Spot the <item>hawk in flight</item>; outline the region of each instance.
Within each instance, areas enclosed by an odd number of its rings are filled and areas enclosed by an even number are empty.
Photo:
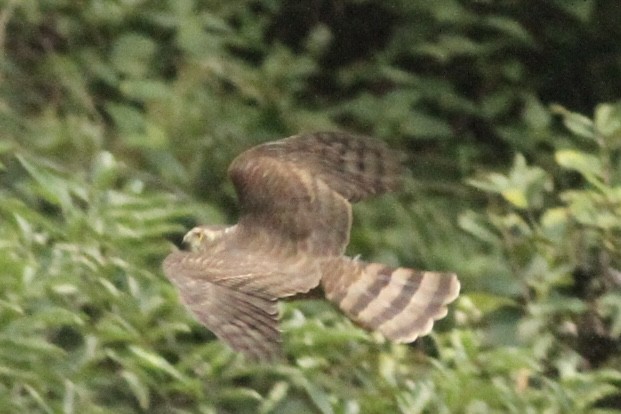
[[[278,322],[278,299],[308,292],[320,285],[328,299],[337,305],[350,319],[363,328],[380,332],[390,340],[406,343],[430,332],[435,321],[447,315],[447,305],[458,297],[460,285],[455,274],[389,267],[344,256],[352,222],[352,203],[397,189],[403,176],[399,154],[373,138],[331,132],[298,135],[254,147],[244,152],[233,161],[228,171],[239,199],[241,215],[237,224],[232,226],[199,226],[187,233],[183,239],[191,246],[190,251],[176,251],[167,256],[163,264],[165,274],[178,288],[182,300],[202,323],[235,350],[255,360],[269,360],[279,357],[281,338]]]

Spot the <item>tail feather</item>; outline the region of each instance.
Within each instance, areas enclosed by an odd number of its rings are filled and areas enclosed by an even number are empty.
[[[324,265],[322,284],[328,299],[336,303],[347,316],[364,328],[381,332],[386,338],[398,342],[413,342],[417,337],[426,335],[431,331],[434,321],[443,318],[447,313],[447,305],[456,299],[459,293],[460,285],[456,275],[452,273],[421,271],[405,268],[392,268],[378,263],[367,263],[346,258],[328,260]]]

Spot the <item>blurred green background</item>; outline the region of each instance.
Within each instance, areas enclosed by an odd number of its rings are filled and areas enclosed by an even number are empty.
[[[476,0],[211,0],[1,0],[0,11],[0,413],[617,413],[621,404],[621,7],[619,0]],[[302,132],[336,129],[375,136],[405,154],[410,175],[404,192],[357,205],[349,254],[394,265],[458,272],[463,293],[431,335],[411,345],[396,345],[358,329],[324,301],[293,302],[282,305],[286,363],[273,366],[250,365],[194,321],[161,271],[161,262],[188,229],[198,223],[235,222],[237,215],[235,196],[225,170],[234,156],[252,145]]]

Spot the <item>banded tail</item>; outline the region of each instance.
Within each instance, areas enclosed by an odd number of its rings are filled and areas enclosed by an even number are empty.
[[[447,305],[457,298],[461,286],[455,274],[416,270],[405,268],[393,268],[377,263],[367,263],[343,257],[329,260],[323,264],[323,272],[322,285],[328,299],[337,304],[348,317],[365,329],[381,332],[386,338],[396,342],[406,343],[414,341],[417,337],[426,335],[431,331],[434,321],[443,318],[448,312]]]

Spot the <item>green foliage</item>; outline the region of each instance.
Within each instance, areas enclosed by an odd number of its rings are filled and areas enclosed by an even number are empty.
[[[621,402],[620,345],[621,106],[615,103],[621,88],[619,12],[616,0],[491,2],[402,0],[321,2],[306,0],[22,1],[0,1],[0,399],[0,407],[8,412],[79,413],[227,413],[363,413],[612,412]],[[224,174],[233,156],[251,145],[300,131],[343,129],[377,136],[404,153],[411,175],[402,193],[356,206],[350,254],[395,265],[455,270],[462,281],[463,295],[432,335],[411,346],[390,344],[353,326],[323,301],[285,303],[282,307],[287,364],[272,366],[251,365],[225,347],[189,316],[160,270],[161,261],[193,223],[222,223],[236,219],[235,196]]]
[[[558,411],[586,412],[607,396],[618,395],[619,371],[618,346],[620,339],[621,314],[616,310],[620,292],[621,242],[621,177],[618,162],[619,153],[618,140],[621,129],[621,115],[615,105],[603,104],[596,108],[595,121],[557,106],[551,109],[562,115],[564,125],[576,136],[574,147],[556,150],[554,157],[560,168],[550,174],[539,167],[527,165],[523,156],[518,156],[508,176],[492,173],[470,183],[492,195],[498,194],[506,201],[484,214],[467,213],[462,219],[462,227],[483,242],[503,246],[503,254],[513,278],[521,285],[521,292],[512,306],[522,314],[515,340],[531,347],[540,364],[554,371],[563,385],[566,374],[572,377],[572,388],[576,382],[587,382],[575,390],[567,408],[559,407]],[[553,178],[560,183],[573,183],[552,191],[551,183]],[[573,172],[578,173],[571,181],[568,176]],[[600,369],[588,373],[588,367]]]

